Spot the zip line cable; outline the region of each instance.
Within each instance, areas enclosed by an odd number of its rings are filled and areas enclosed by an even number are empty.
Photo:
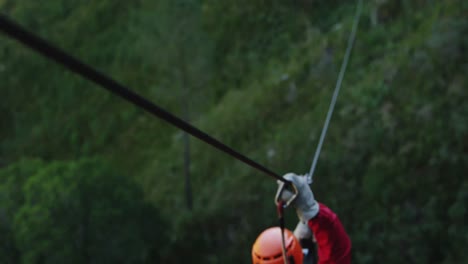
[[[9,19],[5,16],[0,14],[0,30],[11,38],[15,39],[31,49],[63,66],[69,70],[93,82],[99,86],[145,110],[150,113],[201,140],[260,171],[282,182],[289,183],[285,179],[258,163],[241,154],[195,127],[188,123],[177,117],[138,94],[132,91],[121,84],[93,68],[73,57],[67,53],[56,47],[44,39],[28,31],[18,24]]]
[[[309,173],[307,176],[308,183],[311,184],[313,181],[313,177],[314,173],[324,140],[329,126],[330,121],[337,99],[342,83],[347,66],[351,53],[355,40],[359,22],[362,10],[362,0],[358,0],[357,6],[357,10],[354,19],[351,34],[348,40],[347,48],[345,54],[341,67],[338,78],[329,108],[319,141],[313,160]]]

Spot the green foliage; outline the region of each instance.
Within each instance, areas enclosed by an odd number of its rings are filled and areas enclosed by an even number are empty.
[[[98,160],[89,159],[72,162],[54,162],[46,164],[36,161],[18,163],[1,171],[2,188],[0,193],[8,199],[3,200],[7,202],[6,225],[2,223],[12,234],[2,241],[2,247],[13,249],[5,253],[7,263],[108,263],[112,262],[137,263],[147,263],[161,260],[161,247],[166,238],[165,226],[158,213],[153,207],[145,202],[140,188],[130,179],[105,166]]]
[[[244,84],[244,80],[250,80],[251,75],[258,76],[252,73],[263,72],[263,66],[272,57],[286,59],[289,53],[287,46],[303,37],[302,33],[309,25],[292,1],[246,1],[224,2],[213,0],[207,0],[203,2],[204,23],[216,43],[214,54],[215,64],[218,68],[217,72],[221,80],[231,83],[238,87]]]
[[[1,171],[0,214],[1,227],[9,242],[1,247],[10,259],[32,261],[64,244],[47,261],[52,264],[73,255],[77,263],[99,251],[96,263],[126,257],[129,263],[155,259],[162,253],[165,263],[248,263],[251,244],[262,230],[277,223],[272,201],[275,185],[269,178],[193,139],[191,169],[195,200],[193,212],[185,212],[182,154],[182,133],[125,104],[11,41],[1,41],[0,46],[0,78],[2,82],[2,103],[0,107],[0,164],[11,165]],[[182,116],[183,108],[188,105],[193,124],[278,173],[308,171],[323,123],[355,12],[355,1],[221,1],[209,0],[145,1],[55,1],[46,4],[27,1],[0,1],[0,8],[23,24],[99,68],[172,112]],[[466,263],[465,246],[468,242],[466,224],[468,144],[467,66],[468,30],[466,1],[401,0],[397,1],[366,1],[356,42],[339,99],[318,165],[314,186],[316,197],[338,213],[353,241],[353,261],[357,263]],[[159,243],[154,232],[161,224],[141,220],[150,217],[129,217],[144,212],[152,212],[132,182],[120,174],[133,176],[144,188],[144,198],[160,207],[162,215],[171,219],[171,234],[164,249],[154,249]],[[85,244],[79,233],[85,215],[89,215],[88,229],[93,231]],[[82,156],[99,155],[115,168],[111,171]],[[293,229],[296,216],[288,211],[287,224]],[[23,161],[22,157],[40,157],[42,161]]]
[[[15,241],[14,218],[19,208],[24,204],[25,200],[24,194],[22,191],[22,187],[29,177],[37,172],[44,164],[44,163],[38,160],[21,160],[15,164],[1,170],[0,171],[0,231],[2,239],[0,245],[0,263],[19,263],[21,257],[21,253]]]

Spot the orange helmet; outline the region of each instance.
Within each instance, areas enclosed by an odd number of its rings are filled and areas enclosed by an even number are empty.
[[[284,264],[284,261],[282,253],[281,229],[278,227],[271,227],[261,233],[256,240],[253,246],[252,251],[252,258],[253,264]],[[303,264],[303,254],[301,246],[299,242],[292,232],[286,229],[284,231],[286,254],[290,264]]]

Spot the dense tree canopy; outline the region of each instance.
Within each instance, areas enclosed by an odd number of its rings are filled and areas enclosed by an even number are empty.
[[[2,234],[0,261],[10,263],[61,263],[72,256],[76,263],[100,263],[115,260],[125,263],[156,262],[160,256],[166,263],[248,263],[251,244],[262,230],[277,223],[272,199],[276,185],[271,179],[194,139],[190,167],[194,192],[194,210],[186,210],[184,195],[182,133],[44,59],[4,36],[0,36],[0,230]],[[294,1],[141,0],[135,1],[52,1],[0,0],[0,11],[66,50],[132,88],[157,104],[180,116],[188,109],[193,124],[225,143],[278,173],[307,172],[317,143],[350,31],[355,9],[355,1],[298,0]],[[398,0],[394,1],[365,1],[356,42],[337,105],[318,165],[313,188],[317,198],[338,213],[353,242],[354,263],[466,263],[468,200],[468,116],[467,63],[468,37],[467,1]],[[293,229],[296,219],[291,209],[286,216],[287,226]],[[168,219],[166,240],[160,234],[161,218]]]
[[[144,202],[142,191],[132,180],[103,165],[98,160],[82,160],[71,162],[53,162],[49,164],[34,160],[24,160],[1,170],[0,175],[3,183],[1,191],[2,198],[3,218],[0,226],[9,235],[2,238],[2,256],[4,263],[109,263],[113,262],[134,263],[147,263],[160,261],[159,249],[166,239],[165,226],[158,213],[152,206]]]

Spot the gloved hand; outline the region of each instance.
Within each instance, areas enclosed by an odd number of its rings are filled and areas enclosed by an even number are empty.
[[[283,176],[283,178],[291,182],[296,188],[298,192],[297,196],[291,204],[296,208],[296,212],[301,222],[306,223],[312,218],[318,214],[319,210],[319,205],[316,201],[312,192],[307,182],[307,178],[305,176],[297,175],[293,173],[288,173]],[[284,201],[288,201],[291,196],[293,195],[290,191],[284,190],[282,196],[279,198]]]
[[[303,221],[299,221],[295,229],[294,230],[294,236],[300,240],[312,240],[313,237],[312,236],[313,234],[311,230],[307,224],[302,222]]]

